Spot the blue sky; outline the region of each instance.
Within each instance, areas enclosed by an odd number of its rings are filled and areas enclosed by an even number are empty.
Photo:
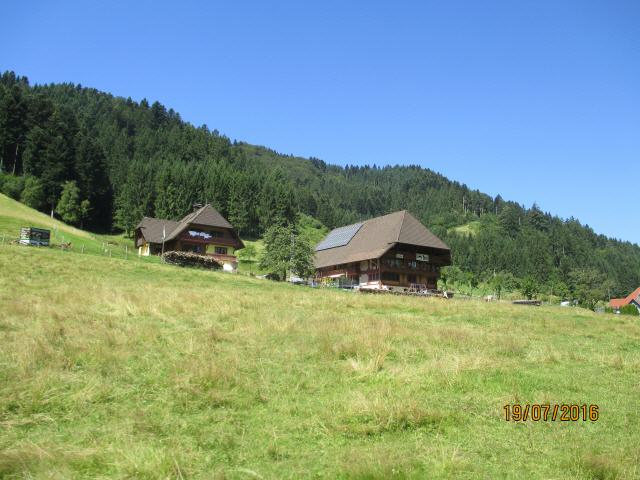
[[[393,2],[324,0],[320,2],[275,1],[8,2],[2,6],[3,27],[0,31],[0,70],[11,69],[37,83],[70,81],[136,99],[157,100],[179,112],[185,120],[215,128],[234,139],[265,145],[280,152],[321,158],[334,164],[419,164],[492,195],[498,194],[529,206],[536,200],[542,209],[564,217],[575,216],[601,233],[640,243],[638,176],[640,145],[640,11],[639,1],[405,1]]]

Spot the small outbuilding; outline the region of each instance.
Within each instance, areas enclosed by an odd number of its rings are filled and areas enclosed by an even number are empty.
[[[640,287],[633,292],[624,298],[611,299],[609,305],[612,308],[617,311],[618,311],[623,307],[627,305],[633,305],[640,310]]]

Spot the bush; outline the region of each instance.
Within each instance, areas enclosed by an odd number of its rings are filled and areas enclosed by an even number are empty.
[[[163,254],[163,258],[166,263],[175,265],[191,267],[198,267],[210,269],[222,269],[222,264],[217,261],[212,257],[189,252],[174,251],[170,251]]]
[[[640,313],[635,305],[631,304],[630,305],[626,305],[620,308],[620,313],[622,314],[636,316],[640,315]]]
[[[19,200],[25,184],[25,177],[4,174],[0,174],[0,191],[15,200]]]
[[[41,209],[46,203],[46,199],[42,183],[38,178],[31,176],[27,176],[25,182],[20,198],[21,202],[34,209]]]
[[[540,287],[536,280],[529,276],[522,280],[520,285],[520,289],[523,295],[529,300],[537,298],[540,291]]]

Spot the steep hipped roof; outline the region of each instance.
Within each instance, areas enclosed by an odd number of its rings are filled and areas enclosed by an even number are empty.
[[[233,230],[233,226],[214,208],[209,203],[187,215],[179,221],[174,221],[144,217],[136,229],[140,228],[143,236],[147,242],[154,243],[162,243],[163,239],[163,228],[166,235],[164,241],[169,241],[174,239],[191,224],[229,229]],[[239,241],[240,245],[243,242]]]
[[[610,300],[610,306],[614,308],[619,308],[623,306],[628,305],[633,301],[640,304],[640,287],[633,292],[625,298],[613,299]]]
[[[400,243],[449,251],[449,247],[431,232],[407,211],[403,210],[364,221],[359,229],[354,228],[356,232],[346,245],[318,250],[315,253],[315,268],[320,268],[380,257],[396,244]],[[338,229],[329,233],[329,237]],[[317,245],[322,247],[324,241]]]

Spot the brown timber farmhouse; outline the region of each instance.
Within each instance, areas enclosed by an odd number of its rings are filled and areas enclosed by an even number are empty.
[[[164,241],[164,251],[186,251],[211,256],[223,265],[224,270],[235,270],[238,266],[235,251],[245,247],[230,223],[213,207],[208,204],[203,207],[199,207],[179,221],[175,221],[144,217],[135,229],[135,242],[139,255],[150,255],[162,253]]]
[[[367,289],[384,289],[405,291],[410,288],[427,289],[435,289],[440,275],[440,268],[451,264],[451,249],[406,210],[393,213],[348,226],[334,229],[315,248],[316,279],[321,282],[334,281]]]

